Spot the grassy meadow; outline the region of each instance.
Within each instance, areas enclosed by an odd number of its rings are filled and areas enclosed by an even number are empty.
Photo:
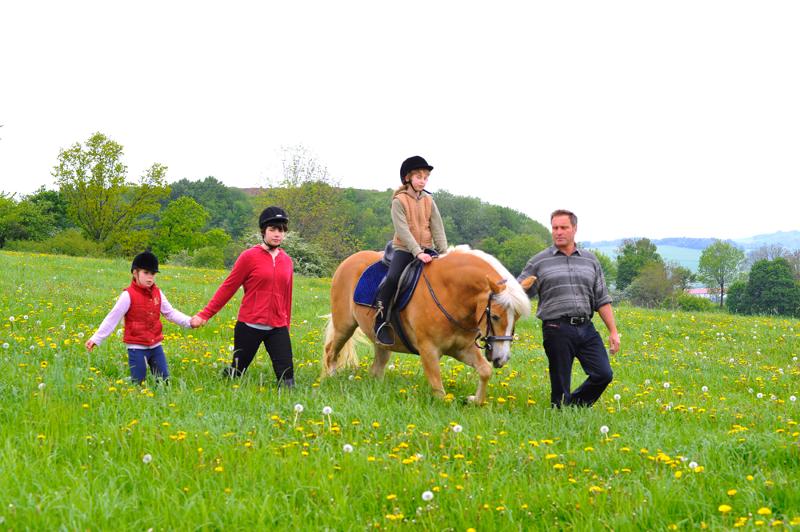
[[[756,527],[800,528],[800,320],[616,308],[623,351],[611,359],[616,378],[595,408],[554,411],[549,408],[549,385],[538,320],[528,317],[518,327],[511,362],[492,376],[487,406],[477,407],[461,402],[477,388],[474,371],[447,357],[442,363],[448,398],[433,399],[417,357],[396,354],[383,381],[368,377],[369,349],[363,351],[360,369],[318,382],[330,280],[296,278],[292,332],[298,388],[290,391],[276,389],[270,362],[262,349],[245,378],[234,382],[219,378],[222,367],[228,365],[239,295],[202,330],[182,329],[166,321],[164,346],[172,376],[171,385],[131,386],[122,337],[112,337],[89,355],[83,346],[128,283],[130,261],[76,258],[0,252],[0,529],[105,529],[140,530],[231,529],[361,530],[374,529],[465,530],[598,529],[637,530]],[[192,315],[206,303],[227,272],[164,266],[156,281],[176,308]],[[583,380],[577,363],[573,381]]]

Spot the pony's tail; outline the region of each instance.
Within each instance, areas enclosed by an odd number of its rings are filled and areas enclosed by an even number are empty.
[[[334,352],[334,338],[336,334],[336,330],[334,326],[332,313],[326,316],[322,316],[328,318],[325,330],[324,345],[325,352],[322,358],[322,370],[321,379],[334,374],[338,369],[347,368],[354,368],[358,367],[358,357],[356,347],[358,343],[368,344],[369,340],[360,328],[356,328],[355,332],[348,338],[337,352]]]

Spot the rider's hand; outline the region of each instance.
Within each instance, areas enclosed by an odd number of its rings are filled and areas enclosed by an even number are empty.
[[[422,252],[421,252],[415,257],[419,260],[424,263],[428,263],[432,261],[432,257],[428,253]]]

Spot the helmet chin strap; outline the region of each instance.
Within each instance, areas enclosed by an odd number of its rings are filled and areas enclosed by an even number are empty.
[[[262,237],[262,241],[267,247],[270,251],[274,250],[280,247],[280,244],[276,245],[269,244],[266,240],[266,239]]]

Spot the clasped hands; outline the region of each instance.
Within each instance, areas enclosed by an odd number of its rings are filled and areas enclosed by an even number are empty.
[[[202,319],[199,315],[195,315],[191,318],[190,322],[190,326],[193,328],[198,328],[206,324],[208,320]]]

